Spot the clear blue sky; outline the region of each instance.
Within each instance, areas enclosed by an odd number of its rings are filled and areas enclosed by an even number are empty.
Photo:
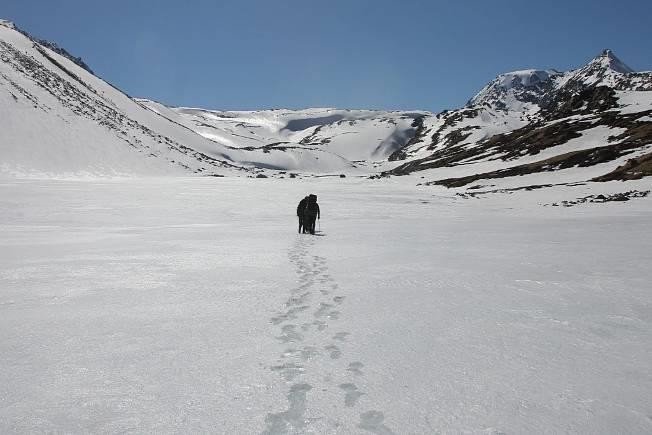
[[[82,57],[97,74],[134,96],[152,98],[167,104],[222,109],[235,109],[323,107],[439,110],[461,106],[487,82],[501,72],[527,68],[553,68],[564,70],[580,66],[605,48],[610,48],[634,70],[652,70],[652,0],[485,1],[293,0],[232,0],[228,1],[132,0],[95,1],[83,0],[1,0],[0,17],[11,20],[35,36],[57,42],[73,54]]]

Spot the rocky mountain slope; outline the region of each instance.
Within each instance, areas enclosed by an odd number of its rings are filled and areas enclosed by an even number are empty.
[[[466,186],[480,181],[482,187],[494,184],[496,179],[555,172],[541,177],[525,177],[511,183],[523,185],[535,184],[544,179],[548,182],[573,182],[635,178],[651,175],[652,127],[652,73],[635,73],[610,51],[606,50],[582,68],[568,72],[528,70],[502,74],[484,88],[461,109],[444,112],[426,120],[419,139],[400,151],[403,163],[387,171],[383,175],[405,175],[417,172],[429,179],[428,183],[454,187]]]
[[[524,70],[499,75],[470,100],[465,107],[440,113],[330,109],[227,111],[169,107],[151,100],[132,98],[94,75],[85,63],[54,44],[33,38],[9,22],[0,21],[0,174],[15,176],[203,174],[288,177],[288,172],[306,175],[356,175],[374,178],[393,176],[413,177],[416,182],[454,187],[524,187],[545,184],[637,178],[651,174],[652,120],[652,73],[635,73],[608,49],[579,69],[567,72],[552,70]]]
[[[435,114],[424,112],[407,113],[401,112],[342,111],[332,109],[295,111],[225,112],[183,108],[171,108],[143,99],[143,104],[209,138],[247,149],[277,150],[298,147],[333,152],[375,177],[384,176],[417,176],[426,183],[458,188],[482,181],[475,186],[496,186],[488,180],[509,179],[512,185],[636,178],[649,174],[650,148],[652,141],[650,112],[652,105],[652,73],[636,73],[610,51],[606,50],[583,67],[566,73],[553,70],[525,70],[502,74],[488,84],[462,108]],[[543,176],[522,177],[530,174]]]

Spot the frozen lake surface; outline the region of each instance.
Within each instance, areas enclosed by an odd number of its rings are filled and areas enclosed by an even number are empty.
[[[650,229],[652,202],[649,198],[566,208],[541,205],[594,193],[629,190],[634,185],[615,183],[462,199],[447,191],[388,180],[165,179],[1,181],[0,189],[0,432],[357,433],[652,433],[652,235]],[[322,211],[321,231],[315,236],[297,234],[295,205],[306,193],[317,193]]]

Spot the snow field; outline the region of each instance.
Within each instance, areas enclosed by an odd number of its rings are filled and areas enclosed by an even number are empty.
[[[1,254],[0,271],[0,433],[49,432],[370,433],[649,433],[652,429],[652,300],[650,294],[650,199],[567,208],[538,205],[591,193],[650,187],[644,182],[567,187],[465,200],[454,197],[452,191],[389,180],[276,180],[194,178],[75,181],[3,181],[0,185]],[[307,193],[317,193],[322,210],[321,236],[298,235],[294,213],[297,201]]]

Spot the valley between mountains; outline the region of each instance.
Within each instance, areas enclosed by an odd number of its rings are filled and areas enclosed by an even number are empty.
[[[607,49],[580,68],[563,73],[555,70],[524,70],[501,74],[472,97],[464,107],[435,114],[425,111],[387,111],[320,108],[293,110],[228,111],[170,107],[151,100],[130,97],[92,73],[89,66],[52,43],[36,39],[5,20],[0,25],[0,71],[1,175],[20,178],[132,176],[231,176],[289,178],[323,176],[339,176],[368,178],[405,177],[414,184],[440,185],[448,188],[494,190],[643,178],[652,173],[652,72],[635,72]]]

